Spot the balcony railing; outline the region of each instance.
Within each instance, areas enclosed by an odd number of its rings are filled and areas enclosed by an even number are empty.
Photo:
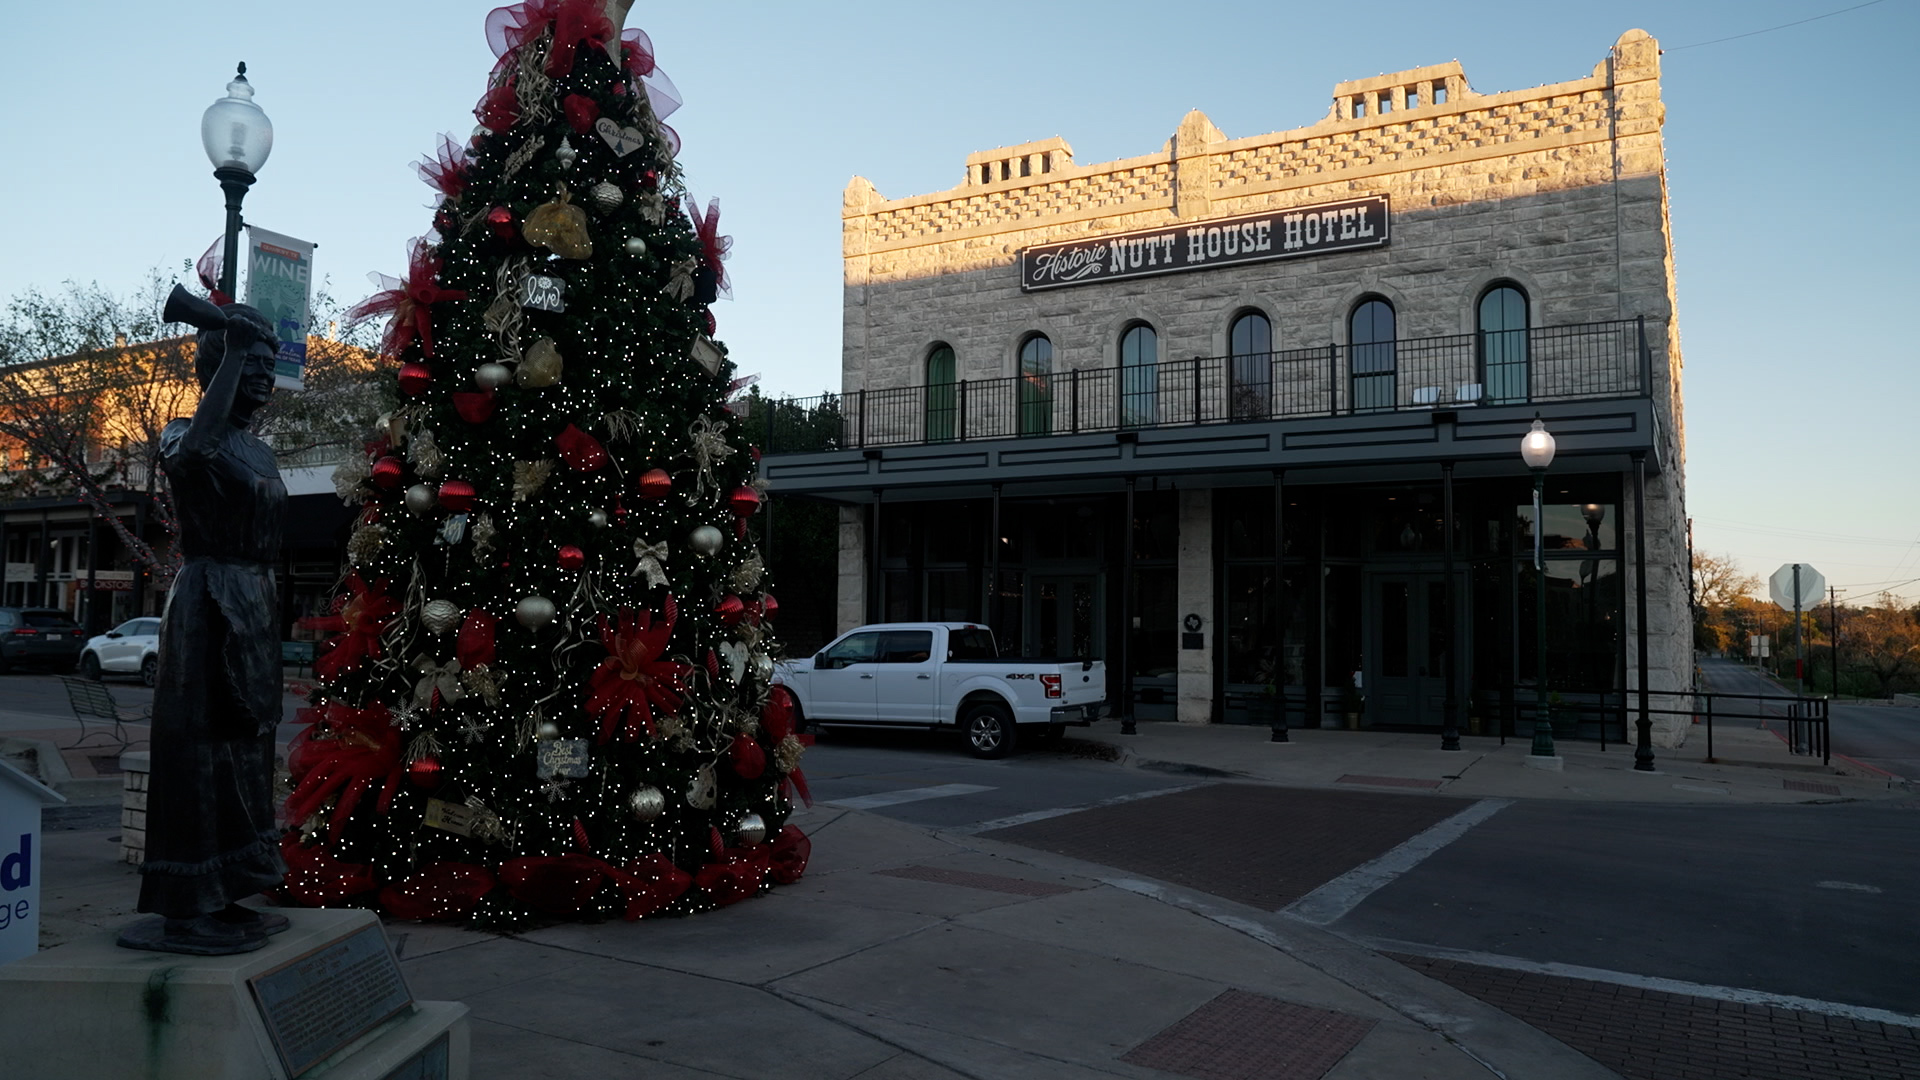
[[[1210,357],[1132,366],[867,390],[769,402],[761,426],[766,452],[798,452],[1101,432],[1221,423],[1643,396],[1653,382],[1643,319]]]

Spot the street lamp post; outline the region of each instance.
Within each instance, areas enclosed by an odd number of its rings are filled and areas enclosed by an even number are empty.
[[[1533,561],[1536,572],[1536,708],[1531,757],[1556,757],[1551,723],[1548,714],[1546,676],[1546,579],[1543,556],[1543,490],[1545,473],[1555,454],[1556,442],[1536,414],[1530,430],[1522,439],[1521,456],[1533,475]]]
[[[225,196],[227,213],[219,289],[230,298],[235,297],[242,200],[272,150],[273,131],[271,122],[252,98],[253,90],[245,75],[246,65],[242,62],[234,79],[227,86],[228,95],[214,102],[203,114],[201,133],[204,147]]]

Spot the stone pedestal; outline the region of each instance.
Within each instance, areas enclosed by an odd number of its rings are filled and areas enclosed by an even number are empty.
[[[123,777],[122,812],[122,861],[137,865],[144,861],[145,845],[147,796],[150,771],[150,751],[126,751],[121,754],[119,761]]]
[[[43,1080],[118,1077],[146,1080],[289,1080],[304,1076],[329,1080],[466,1080],[469,1064],[467,1008],[459,1003],[412,1001],[377,918],[364,910],[281,910],[294,925],[256,952],[220,957],[200,957],[120,948],[111,929],[0,967],[0,1007],[7,1043],[2,1059]]]

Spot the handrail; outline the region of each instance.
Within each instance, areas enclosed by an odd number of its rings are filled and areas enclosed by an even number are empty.
[[[763,431],[765,452],[802,452],[1258,421],[1645,396],[1651,391],[1653,362],[1643,318],[1347,345],[1332,344],[1251,354],[1161,360],[1158,364],[1072,369],[1063,372],[889,387],[871,385],[844,394],[770,400]]]

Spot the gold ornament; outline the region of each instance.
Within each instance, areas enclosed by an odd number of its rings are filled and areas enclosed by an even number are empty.
[[[514,377],[519,386],[530,388],[542,388],[550,386],[560,381],[563,369],[563,358],[551,338],[544,337],[535,341],[517,367]]]
[[[506,681],[504,676],[496,676],[486,664],[480,664],[461,673],[462,683],[469,693],[482,699],[490,706],[498,706],[501,688]]]
[[[497,531],[490,515],[482,513],[472,521],[469,531],[476,557],[483,557],[490,553]]]
[[[764,572],[763,562],[757,554],[748,557],[730,573],[729,579],[735,592],[744,593],[756,591]]]
[[[356,529],[350,537],[347,547],[349,561],[356,565],[363,565],[373,560],[385,543],[387,536],[386,526],[379,524],[368,524]]]
[[[537,207],[527,215],[522,227],[523,236],[529,244],[546,247],[566,259],[586,259],[591,257],[593,250],[585,211],[570,202],[570,197],[563,182],[559,186],[556,200]]]
[[[698,267],[698,261],[692,257],[687,257],[673,263],[668,283],[664,291],[675,300],[684,301],[691,299],[694,293],[694,274]]]
[[[555,467],[555,461],[551,459],[532,462],[515,462],[514,466],[512,490],[513,500],[517,502],[526,501],[546,483]]]
[[[409,444],[408,455],[415,465],[417,473],[427,479],[439,479],[443,473],[445,464],[445,454],[437,447],[430,430],[422,429],[412,437]]]
[[[370,465],[361,455],[351,455],[333,471],[332,478],[337,497],[350,506],[359,504],[363,501],[362,485],[370,479]]]
[[[797,768],[805,750],[805,746],[794,735],[790,734],[783,738],[775,748],[773,755],[777,770],[783,774],[789,774]]]

